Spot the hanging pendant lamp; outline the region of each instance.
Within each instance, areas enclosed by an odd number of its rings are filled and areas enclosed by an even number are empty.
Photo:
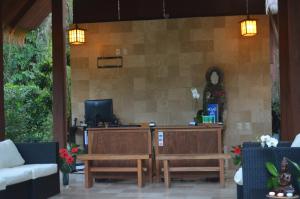
[[[257,20],[255,19],[250,18],[249,13],[248,4],[248,0],[246,0],[247,16],[248,17],[240,22],[241,28],[241,35],[247,37],[255,36],[257,33]]]

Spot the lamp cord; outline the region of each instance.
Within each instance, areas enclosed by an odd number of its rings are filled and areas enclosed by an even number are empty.
[[[118,2],[118,20],[120,21],[121,20],[120,11],[120,0],[118,0],[117,4]]]
[[[249,4],[248,0],[246,0],[246,10],[248,16],[249,14]]]

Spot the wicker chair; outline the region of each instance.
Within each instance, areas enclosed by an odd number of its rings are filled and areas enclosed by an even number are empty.
[[[300,164],[300,148],[290,148],[291,143],[284,142],[280,142],[277,148],[262,148],[259,143],[244,143],[242,152],[243,178],[243,187],[238,187],[238,199],[264,199],[267,193],[268,193],[267,182],[269,175],[265,167],[265,163],[269,161],[272,162],[279,168],[281,162],[284,156]],[[297,192],[299,193],[298,187],[295,186]],[[293,180],[293,181],[296,186],[295,179]],[[294,169],[291,166],[290,169]]]

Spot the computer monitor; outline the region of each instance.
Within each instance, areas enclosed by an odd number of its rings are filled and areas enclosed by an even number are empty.
[[[113,104],[112,99],[102,99],[98,100],[86,100],[85,103],[85,121],[88,125],[90,127],[94,127],[98,126],[98,123],[101,122],[108,122],[110,123],[114,121],[113,110]]]

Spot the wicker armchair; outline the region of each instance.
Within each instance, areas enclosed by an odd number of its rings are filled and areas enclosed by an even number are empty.
[[[281,162],[283,157],[286,157],[300,164],[300,148],[290,148],[291,143],[284,142],[280,142],[277,148],[262,148],[259,143],[244,143],[242,152],[243,178],[243,185],[242,190],[243,194],[238,194],[240,199],[264,199],[267,193],[268,193],[267,182],[269,175],[265,167],[265,163],[269,161],[272,162],[279,168]],[[299,193],[298,187],[296,185],[295,187],[298,193]],[[239,188],[241,192],[241,188],[239,187]],[[292,180],[295,182],[295,179]]]

